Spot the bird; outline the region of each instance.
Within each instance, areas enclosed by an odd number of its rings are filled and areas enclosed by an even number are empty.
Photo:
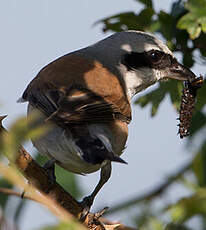
[[[174,55],[164,43],[154,35],[146,32],[133,30],[129,30],[115,33],[87,47],[74,51],[56,59],[41,69],[37,75],[29,84],[23,93],[21,101],[28,102],[28,115],[35,111],[40,111],[39,124],[52,123],[52,128],[40,138],[31,141],[40,154],[46,155],[50,159],[44,166],[48,171],[53,172],[49,175],[55,180],[54,169],[54,165],[57,164],[69,171],[78,174],[89,174],[101,169],[99,181],[92,193],[84,198],[81,202],[85,215],[88,213],[98,192],[109,179],[111,175],[112,162],[127,163],[120,157],[124,151],[126,144],[128,133],[128,126],[132,118],[131,113],[131,100],[137,93],[162,80],[169,79],[174,79],[182,81],[192,81],[196,76],[190,69],[178,62]]]

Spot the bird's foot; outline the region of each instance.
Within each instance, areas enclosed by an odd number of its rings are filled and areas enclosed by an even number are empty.
[[[99,211],[94,214],[95,218],[98,219],[101,217],[102,217],[102,215],[110,208],[108,207],[104,207],[103,209]]]
[[[86,196],[88,197],[84,197],[84,198],[81,203],[80,203],[83,209],[80,219],[80,221],[82,221],[83,222],[89,213],[90,211],[90,209],[93,203],[94,198],[91,196]],[[92,214],[93,215],[93,219],[99,219],[108,209],[108,207],[106,207],[101,210],[97,212]]]
[[[50,193],[49,192],[54,184],[56,183],[55,168],[55,164],[56,160],[52,158],[52,159],[46,162],[43,166],[44,170],[45,169],[48,176],[49,185],[47,190],[46,193]]]
[[[93,199],[94,200],[92,196],[86,196],[88,197],[84,197],[82,201],[80,202],[80,206],[81,205],[83,209],[80,219],[82,221],[84,221],[89,212],[91,207],[93,203]]]

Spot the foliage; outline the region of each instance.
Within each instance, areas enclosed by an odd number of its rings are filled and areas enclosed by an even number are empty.
[[[61,166],[56,165],[55,168],[55,173],[57,182],[67,191],[69,191],[70,194],[76,198],[79,198],[81,195],[81,190],[77,183],[76,179],[74,174],[67,171],[60,167]],[[36,161],[41,164],[39,165],[44,165],[48,159],[48,158],[43,156],[39,154],[38,154],[36,158]]]
[[[201,32],[201,31],[206,32],[206,17],[205,13],[206,9],[206,2],[203,0],[199,1],[191,0],[185,4],[185,7],[188,11],[179,21],[177,25],[179,29],[185,29],[187,30],[189,34],[191,39],[193,39],[198,38]]]
[[[143,7],[137,12],[135,11],[125,12],[102,19],[97,22],[103,24],[103,32],[112,31],[117,32],[127,30],[141,30],[155,33],[163,38],[168,46],[173,52],[181,55],[183,64],[191,68],[197,64],[202,65],[206,65],[206,0],[198,0],[174,1],[168,13],[161,9],[158,13],[155,9],[156,0],[135,0]],[[182,199],[175,204],[170,204],[168,208],[164,206],[157,211],[154,207],[155,200],[158,200],[159,196],[155,196],[147,202],[143,199],[138,200],[141,211],[141,214],[135,217],[137,224],[141,230],[151,229],[155,230],[162,229],[189,229],[188,221],[194,217],[199,216],[202,218],[202,229],[206,229],[206,209],[205,196],[206,192],[205,188],[206,184],[206,140],[205,136],[206,113],[205,109],[206,95],[206,79],[203,86],[198,93],[197,101],[192,121],[191,133],[188,144],[193,143],[196,137],[200,137],[200,143],[194,154],[194,159],[191,164],[190,171],[194,176],[186,180],[183,174],[175,180],[180,182],[181,178],[181,185],[191,190],[191,195]],[[151,115],[155,116],[161,103],[165,98],[168,95],[175,110],[179,110],[180,104],[181,92],[183,87],[181,83],[173,80],[159,83],[159,86],[137,98],[135,104],[143,108],[149,104],[151,107]],[[163,221],[165,214],[167,217],[167,221]]]
[[[74,223],[68,223],[62,222],[57,225],[53,226],[49,226],[39,229],[40,230],[78,230],[78,226],[73,222]]]

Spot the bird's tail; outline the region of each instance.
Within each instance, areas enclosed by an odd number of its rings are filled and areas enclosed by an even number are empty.
[[[117,155],[116,156],[113,152],[109,152],[108,160],[110,160],[115,162],[124,163],[122,164],[127,164],[127,162],[122,159],[122,158]]]

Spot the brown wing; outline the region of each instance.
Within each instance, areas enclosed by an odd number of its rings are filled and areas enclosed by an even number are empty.
[[[96,123],[109,122],[115,119],[123,120],[129,122],[131,118],[129,103],[124,94],[124,91],[118,79],[97,61],[88,61],[81,57],[72,55],[67,55],[58,59],[41,70],[37,76],[29,85],[23,95],[23,98],[31,103],[35,107],[42,111],[47,117],[61,124],[72,123],[83,123],[87,122]]]
[[[43,93],[42,92],[38,92],[28,98],[29,101],[33,106],[41,111],[48,117],[47,120],[52,120],[60,124],[66,124],[101,123],[109,122],[115,119],[119,112],[115,109],[113,105],[109,104],[103,100],[100,96],[95,95],[94,93],[90,92],[86,89],[78,89],[78,86],[75,87],[68,90],[64,93],[56,90],[54,91],[51,90]]]

